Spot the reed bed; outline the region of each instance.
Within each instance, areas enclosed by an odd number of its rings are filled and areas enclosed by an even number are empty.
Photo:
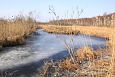
[[[37,26],[36,27],[35,22],[32,18],[26,17],[16,17],[15,19],[9,20],[2,20],[4,19],[0,20],[0,47],[11,46],[13,45],[24,44],[25,40],[26,37],[36,30]]]
[[[56,25],[40,25],[40,27],[44,29],[46,31],[52,33],[66,33],[64,34],[69,33],[78,34],[78,33],[90,35],[99,37],[110,38],[111,37],[111,33],[113,30],[113,28],[103,27],[89,26],[75,26],[77,25],[73,26],[66,26],[60,25],[62,26]]]

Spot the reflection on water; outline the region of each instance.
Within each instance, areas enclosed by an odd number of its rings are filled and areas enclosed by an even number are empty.
[[[80,35],[82,34],[76,35],[72,35],[54,34],[50,34],[41,30],[37,30],[39,31],[36,31],[38,35],[31,34],[33,35],[28,39],[27,40],[27,44],[22,46],[11,47],[6,49],[5,48],[1,54],[0,52],[0,69],[1,75],[3,75],[7,73],[7,70],[9,72],[8,75],[11,74],[12,77],[33,77],[32,73],[36,73],[34,72],[41,66],[43,62],[42,61],[43,59],[48,58],[55,60],[58,60],[63,58],[67,56],[68,56],[68,54],[67,50],[65,46],[65,42],[66,43],[71,47],[75,48],[79,48],[88,45],[86,46],[91,46],[95,49],[101,47],[105,47],[106,40],[102,38],[93,37],[85,35]],[[6,76],[6,77],[10,77],[11,76]],[[2,72],[5,70],[6,72]]]

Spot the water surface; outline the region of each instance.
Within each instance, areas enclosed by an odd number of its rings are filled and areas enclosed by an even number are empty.
[[[5,48],[0,54],[0,69],[1,75],[5,75],[7,73],[7,76],[5,77],[11,77],[9,76],[16,77],[34,77],[33,73],[34,73],[40,68],[42,64],[42,60],[46,58],[49,58],[54,60],[58,60],[62,59],[67,56],[68,56],[68,52],[65,43],[67,43],[71,48],[76,49],[85,46],[91,46],[95,49],[100,48],[104,48],[106,45],[106,40],[103,38],[94,37],[86,35],[78,34],[80,35],[73,35],[55,34],[51,34],[46,32],[41,29],[39,30],[37,30],[36,33],[33,33],[30,38],[29,37],[26,41],[26,45],[24,45],[12,47]],[[4,72],[5,70],[6,72]]]

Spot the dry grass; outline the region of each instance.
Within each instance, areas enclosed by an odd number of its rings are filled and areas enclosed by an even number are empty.
[[[75,56],[77,61],[80,63],[85,60],[93,60],[94,58],[94,53],[92,48],[90,47],[84,47],[76,51]]]
[[[111,68],[110,70],[111,64],[111,58],[110,54],[108,58],[104,58],[104,56],[107,56],[108,52],[108,50],[106,49],[100,49],[95,51],[91,49],[93,48],[90,47],[85,47],[81,48],[74,53],[74,56],[78,55],[80,56],[76,56],[80,58],[82,57],[77,53],[77,52],[81,53],[86,54],[86,52],[91,55],[92,55],[96,56],[93,54],[100,52],[101,56],[102,57],[97,58],[93,58],[93,60],[89,59],[90,60],[84,60],[88,57],[87,56],[83,56],[84,58],[81,63],[78,62],[79,60],[75,58],[74,57],[75,63],[73,63],[73,60],[72,62],[71,57],[65,58],[67,59],[62,60],[59,62],[53,62],[55,63],[50,62],[50,67],[49,65],[48,67],[49,63],[48,63],[44,66],[42,67],[46,67],[48,68],[44,70],[46,71],[41,71],[43,72],[43,74],[42,76],[37,76],[40,77],[110,77],[111,73]],[[113,73],[111,77],[114,77],[115,76],[114,73]],[[96,53],[93,53],[94,52]],[[115,68],[114,69],[115,71]],[[44,73],[45,72],[45,75]]]
[[[110,38],[111,37],[111,33],[113,30],[113,28],[103,27],[89,26],[66,26],[60,25],[62,26],[56,25],[40,25],[40,27],[44,29],[46,31],[52,33],[65,33],[65,34],[70,32],[70,33],[74,34],[78,34],[78,33],[90,35],[95,36],[107,38]]]
[[[80,65],[78,63],[74,63],[70,60],[72,59],[67,59],[59,63],[59,67],[64,70],[69,70],[73,71],[78,69],[79,67],[80,69]]]
[[[65,34],[78,34],[80,32],[76,30],[75,30],[68,26],[62,26],[50,25],[39,25],[41,28],[50,33]]]
[[[3,18],[0,22],[0,45],[1,47],[4,46],[2,47],[6,46],[10,46],[19,44],[23,44],[25,40],[24,41],[25,37],[26,37],[34,31],[36,30],[35,22],[32,20],[34,19],[22,17],[17,17],[13,20],[3,20]]]
[[[80,65],[80,67],[82,67],[79,73],[77,72],[78,75],[75,75],[75,77],[77,76],[80,77],[114,77],[115,75],[115,37],[114,32],[115,34],[115,29],[114,27],[110,28],[112,27],[104,27],[88,26],[71,26],[55,25],[40,25],[40,27],[44,29],[46,31],[52,33],[66,33],[71,32],[68,34],[74,34],[74,31],[79,32],[79,33],[93,36],[108,38],[109,40],[107,45],[110,47],[108,49],[104,49],[103,51],[103,49],[95,51],[92,50],[92,48],[88,47],[83,48],[79,49],[75,56],[74,60],[76,61],[78,65],[74,64],[71,60],[71,58],[69,59],[64,60],[60,65],[62,67],[59,69],[74,70],[72,69],[76,70],[78,70],[77,66],[78,68],[79,63],[84,63],[84,61],[88,61],[89,64],[84,66]],[[109,57],[106,59],[102,58],[105,56]],[[61,32],[62,31],[64,32]]]

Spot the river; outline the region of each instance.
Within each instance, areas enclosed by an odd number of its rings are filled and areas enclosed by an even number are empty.
[[[65,57],[67,57],[69,55],[65,44],[66,42],[71,48],[76,49],[77,49],[81,47],[87,46],[91,46],[95,49],[99,48],[103,48],[106,47],[106,39],[92,36],[84,35],[83,34],[73,35],[55,34],[51,34],[46,32],[41,29],[39,29],[34,33],[26,40],[26,44],[25,45],[21,45],[12,47],[7,47],[3,49],[0,53],[0,77],[36,77],[34,75],[39,68],[43,63],[43,59],[47,58],[50,59],[54,60],[54,61],[62,59]]]

